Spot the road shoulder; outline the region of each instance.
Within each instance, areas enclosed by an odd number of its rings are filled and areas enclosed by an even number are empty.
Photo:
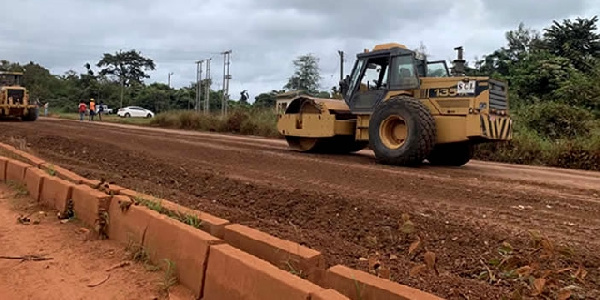
[[[160,299],[160,286],[163,275],[161,271],[149,271],[140,264],[131,263],[126,260],[126,250],[111,240],[94,240],[87,229],[82,227],[77,221],[61,223],[52,211],[44,211],[24,195],[20,195],[13,189],[4,184],[0,184],[0,256],[20,257],[29,255],[49,260],[28,260],[0,258],[0,293],[4,299]],[[30,215],[30,222],[27,226],[17,221],[20,216]]]

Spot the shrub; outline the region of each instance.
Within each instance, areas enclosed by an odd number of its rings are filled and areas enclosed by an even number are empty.
[[[564,139],[554,140],[542,137],[535,131],[526,127],[517,121],[512,141],[508,142],[481,144],[476,147],[475,157],[478,159],[508,163],[542,165],[566,168],[584,169],[591,170],[600,170],[600,125],[598,121],[592,121],[587,124],[590,131],[589,136],[578,137],[571,139]]]
[[[152,126],[181,129],[220,132],[225,132],[270,137],[280,137],[276,129],[276,113],[271,109],[236,108],[231,110],[227,117],[223,118],[218,114],[205,114],[201,112],[189,111],[172,111],[158,114],[150,123]]]
[[[593,115],[589,112],[581,108],[576,107],[561,103],[547,101],[526,106],[521,109],[518,118],[527,127],[539,133],[540,136],[551,139],[562,139],[566,138],[571,139],[577,137],[589,136],[590,130],[589,122],[593,120]]]

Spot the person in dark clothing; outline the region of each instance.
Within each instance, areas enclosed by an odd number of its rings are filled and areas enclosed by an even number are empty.
[[[102,121],[102,115],[104,112],[104,105],[103,101],[100,101],[98,109],[98,115],[99,121]]]

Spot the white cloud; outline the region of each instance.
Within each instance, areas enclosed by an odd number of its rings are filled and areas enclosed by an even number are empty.
[[[322,88],[328,89],[337,84],[339,73],[337,50],[343,50],[347,53],[346,72],[350,71],[356,53],[380,43],[398,42],[415,49],[422,40],[434,59],[453,59],[455,46],[463,45],[468,59],[488,53],[504,45],[504,32],[517,28],[519,21],[538,30],[550,24],[552,20],[581,16],[587,17],[600,13],[600,3],[592,0],[544,0],[499,1],[489,0],[462,0],[453,2],[440,0],[344,0],[211,0],[195,1],[173,0],[169,1],[149,0],[62,0],[48,1],[24,0],[14,1],[0,0],[14,12],[26,12],[5,14],[0,27],[0,50],[4,59],[23,62],[34,61],[46,66],[54,73],[62,73],[70,69],[82,71],[85,62],[95,64],[105,52],[114,52],[120,49],[136,49],[156,61],[157,70],[151,73],[151,81],[167,82],[167,73],[174,72],[171,83],[176,87],[184,86],[195,80],[195,60],[212,57],[213,88],[220,88],[222,79],[222,51],[232,49],[230,94],[235,100],[242,89],[248,89],[252,98],[261,92],[282,88],[293,71],[292,60],[300,54],[313,53],[319,57],[323,79]]]

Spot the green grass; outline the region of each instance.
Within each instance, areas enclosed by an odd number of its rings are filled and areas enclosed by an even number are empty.
[[[176,264],[172,261],[168,259],[164,259],[163,261],[165,262],[166,266],[164,271],[164,275],[160,284],[160,292],[164,295],[168,295],[169,293],[170,288],[178,283],[179,281],[177,277]]]
[[[575,138],[565,139],[550,139],[541,137],[537,132],[523,126],[516,126],[513,135],[513,140],[507,143],[501,143],[497,144],[493,143],[478,145],[475,155],[475,158],[483,160],[519,164],[552,166],[555,167],[591,170],[600,170],[600,122],[590,124],[590,134],[585,136],[579,136]]]
[[[143,125],[147,125],[151,123],[151,119],[141,118],[121,118],[115,114],[110,115],[102,115],[102,122],[118,123],[122,124]],[[75,120],[79,120],[79,114],[75,113],[60,113],[56,114],[52,114],[51,116],[62,119]],[[98,116],[94,116],[94,122],[99,122]],[[89,121],[89,116],[85,116],[84,121]]]
[[[134,202],[144,206],[161,214],[167,215],[168,216],[183,223],[191,226],[195,228],[200,229],[202,225],[202,220],[199,219],[198,216],[171,210],[167,209],[163,207],[160,199],[155,200],[151,200],[140,197],[135,197]]]
[[[269,137],[279,137],[276,127],[277,116],[273,110],[269,109],[233,109],[227,117],[221,117],[220,114],[210,114],[206,115],[201,112],[189,111],[172,111],[159,114],[149,122],[151,126],[179,129],[194,130],[214,132],[233,133],[245,135],[251,135]]]
[[[25,185],[14,181],[9,180],[5,183],[12,189],[15,190],[15,196],[18,197],[22,197],[30,195]]]

